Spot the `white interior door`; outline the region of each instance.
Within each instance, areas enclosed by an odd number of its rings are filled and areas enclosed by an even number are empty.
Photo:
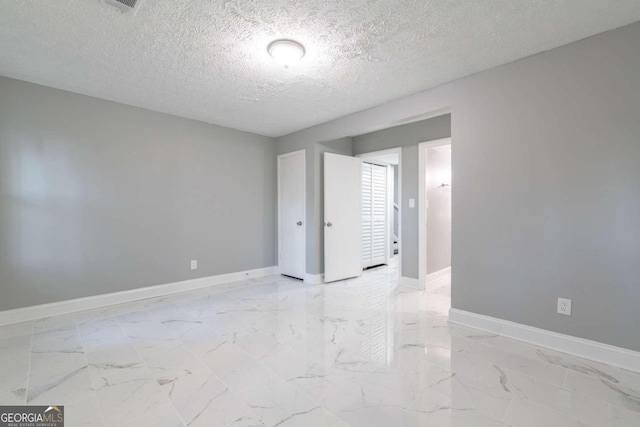
[[[388,263],[389,249],[389,204],[390,200],[389,193],[388,166],[363,162],[362,167],[362,264],[364,268]]]
[[[361,254],[361,194],[362,188],[361,179],[362,175],[361,160],[358,158],[330,153],[324,153],[324,257],[325,283],[358,276],[362,273]]]
[[[279,270],[281,274],[303,279],[305,272],[305,205],[306,201],[305,194],[305,152],[304,150],[278,156],[278,233],[279,255]]]

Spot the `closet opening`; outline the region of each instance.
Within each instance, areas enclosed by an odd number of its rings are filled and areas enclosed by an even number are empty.
[[[398,266],[401,253],[400,230],[401,225],[399,204],[400,196],[400,160],[401,148],[357,155],[362,159],[362,228],[362,266],[363,270],[384,266]]]

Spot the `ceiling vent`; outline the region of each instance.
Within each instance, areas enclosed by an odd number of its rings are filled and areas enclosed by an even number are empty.
[[[102,3],[110,7],[114,8],[118,10],[124,14],[135,15],[139,9],[140,5],[144,0],[101,0]]]

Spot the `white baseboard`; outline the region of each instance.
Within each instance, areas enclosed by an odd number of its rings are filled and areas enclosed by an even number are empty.
[[[399,282],[400,285],[417,289],[423,289],[423,286],[420,285],[420,281],[418,279],[409,277],[401,276]]]
[[[40,305],[4,311],[0,311],[0,326],[34,320],[43,318],[124,303],[171,294],[198,289],[251,278],[262,277],[276,274],[277,268],[276,266],[218,275],[147,287],[75,299]]]
[[[449,312],[449,322],[482,330],[573,355],[637,372],[640,372],[640,352],[630,350],[602,343],[516,323],[483,315],[452,308]]]
[[[322,274],[310,274],[306,273],[304,277],[304,283],[313,284],[313,285],[322,284],[323,282],[324,275]]]
[[[425,279],[425,284],[428,284],[434,282],[443,278],[451,274],[451,268],[450,266],[432,273],[428,274]]]

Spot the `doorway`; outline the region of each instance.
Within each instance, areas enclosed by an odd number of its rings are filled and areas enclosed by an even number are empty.
[[[356,155],[363,160],[362,223],[362,232],[363,254],[362,265],[363,269],[384,265],[401,265],[400,259],[401,253],[401,213],[400,208],[401,192],[401,148],[391,149]]]
[[[359,154],[355,157],[324,152],[324,218],[324,282],[330,282],[359,277],[363,270],[363,205],[363,163],[383,165],[389,167],[397,165],[398,191],[388,191],[389,195],[397,194],[397,199],[401,201],[402,177],[401,147],[377,152]],[[402,243],[400,237],[402,233],[401,208],[399,203],[394,207],[392,202],[385,206],[391,211],[384,216],[384,242],[382,255],[387,258],[387,263],[397,267],[392,268],[393,273],[401,277],[402,269],[401,257],[402,251]],[[394,239],[392,217],[398,217],[396,239]],[[385,175],[390,178],[395,175],[390,172]],[[397,241],[397,254],[394,245]]]
[[[437,140],[421,143],[419,147],[419,277],[422,284],[426,287],[445,278],[450,278],[451,269],[452,180],[451,165],[452,147],[451,138]]]
[[[305,149],[295,152],[279,155],[277,159],[278,187],[278,266],[280,274],[303,280],[306,270],[306,184]]]
[[[361,238],[362,246],[361,256],[362,260],[362,268],[365,269],[388,264],[391,256],[391,237],[390,233],[392,198],[393,197],[391,188],[393,176],[391,166],[372,161],[364,160],[362,164],[362,182],[361,201],[362,221],[361,228],[362,234]]]

